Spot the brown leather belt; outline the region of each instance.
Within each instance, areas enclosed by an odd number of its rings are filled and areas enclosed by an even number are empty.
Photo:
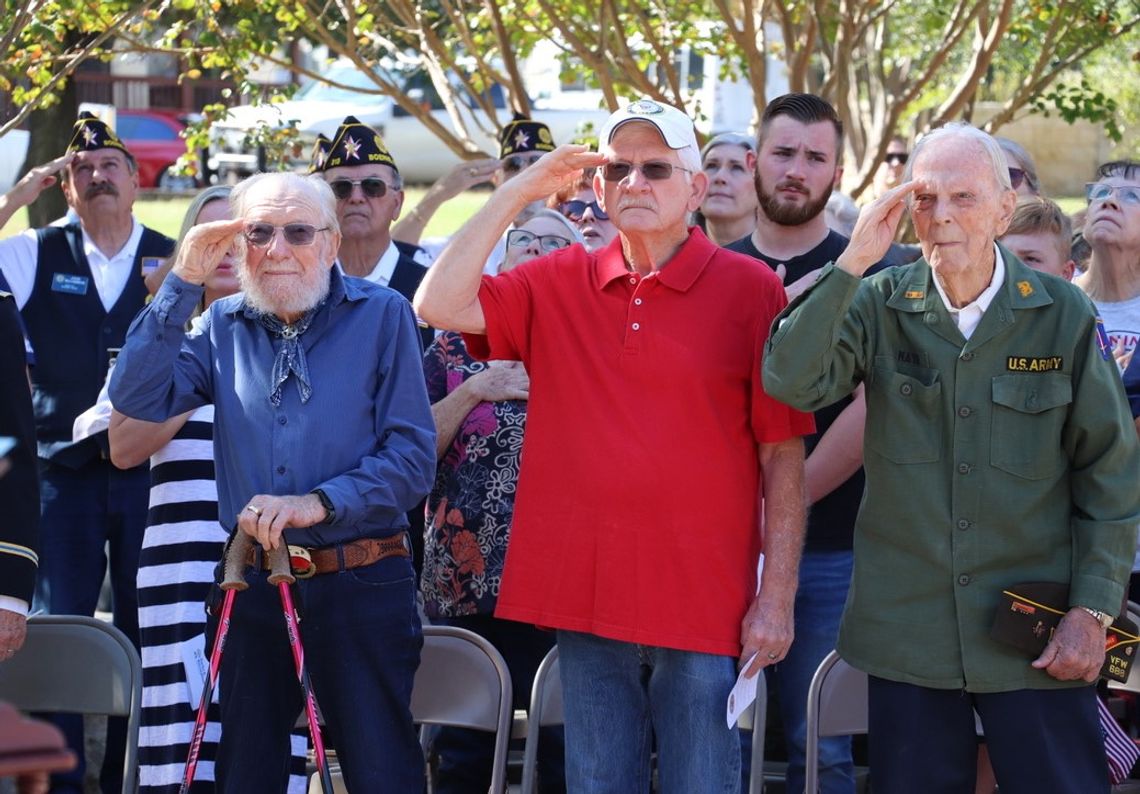
[[[315,548],[292,545],[288,546],[292,573],[299,579],[367,566],[386,558],[394,556],[411,557],[411,546],[407,531],[384,538],[366,538],[326,547]],[[255,545],[250,551],[246,561],[248,565],[270,570],[268,555],[263,554],[260,546]]]

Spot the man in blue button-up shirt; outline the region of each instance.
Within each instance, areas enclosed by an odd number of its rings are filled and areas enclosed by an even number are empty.
[[[406,511],[428,493],[434,474],[434,429],[423,381],[416,324],[407,301],[394,291],[341,275],[332,265],[340,240],[333,196],[326,183],[292,174],[265,174],[237,186],[231,199],[236,220],[199,225],[189,234],[164,285],[132,326],[110,385],[115,407],[132,417],[156,422],[212,401],[216,407],[215,452],[221,521],[250,535],[266,550],[285,542],[307,548],[312,559],[297,586],[310,674],[350,791],[414,790],[423,786],[422,758],[411,720],[409,698],[422,640],[411,565],[405,545]],[[221,671],[222,742],[215,770],[220,792],[281,792],[288,776],[289,732],[302,704],[276,593],[262,581],[267,573],[258,564],[245,571],[252,588],[236,600]],[[233,243],[245,248],[239,271],[244,293],[213,303],[195,332],[182,331],[202,295],[202,282]]]

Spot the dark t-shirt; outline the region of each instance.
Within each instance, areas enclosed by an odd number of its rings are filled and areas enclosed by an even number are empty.
[[[808,518],[805,550],[814,552],[848,550],[852,548],[854,524],[864,489],[864,476],[861,467],[854,475],[812,506]],[[781,260],[767,255],[757,249],[749,235],[726,246],[728,250],[742,253],[765,262],[774,270],[781,264],[786,268],[785,285],[793,283],[811,271],[818,269],[837,258],[847,246],[849,239],[831,230],[827,237],[811,250],[788,260]],[[805,437],[805,451],[810,455],[821,437],[852,400],[848,397],[815,412],[816,433]],[[880,262],[867,271],[867,275],[880,270],[889,265]]]

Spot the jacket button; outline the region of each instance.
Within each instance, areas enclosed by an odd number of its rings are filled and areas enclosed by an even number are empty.
[[[958,409],[958,417],[966,418],[970,416],[972,412],[968,406],[963,406]]]
[[[278,474],[283,474],[286,472],[286,468],[283,466],[278,466],[276,470]]]
[[[960,358],[964,361],[968,362],[974,360],[975,354],[971,351],[967,351],[962,354]]]
[[[957,523],[957,528],[960,530],[967,530],[970,526],[970,521],[965,519],[960,519]]]
[[[900,387],[899,392],[904,396],[909,396],[913,393],[913,388],[911,384],[907,383],[903,383]]]
[[[964,586],[968,585],[971,580],[971,576],[963,574],[958,577],[957,581],[959,585]]]
[[[964,463],[959,463],[957,469],[959,474],[964,475],[969,473],[972,468],[970,464]]]

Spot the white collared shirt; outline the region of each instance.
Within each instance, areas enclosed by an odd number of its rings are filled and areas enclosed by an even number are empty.
[[[393,240],[387,249],[381,256],[370,273],[363,277],[366,280],[384,286],[388,286],[393,275],[401,253]]]
[[[963,336],[968,340],[976,328],[1004,282],[1005,270],[1003,259],[999,248],[995,242],[994,247],[995,264],[994,270],[990,283],[975,300],[960,309],[953,307],[936,275],[932,273],[932,277],[937,291],[947,309]]]
[[[83,250],[87,257],[93,283],[105,309],[109,312],[119,298],[129,279],[144,227],[132,216],[132,232],[126,243],[120,251],[108,258],[93,245],[85,230],[82,231]],[[38,264],[38,241],[35,229],[29,229],[24,232],[0,241],[0,267],[21,310],[30,298],[34,288]]]

